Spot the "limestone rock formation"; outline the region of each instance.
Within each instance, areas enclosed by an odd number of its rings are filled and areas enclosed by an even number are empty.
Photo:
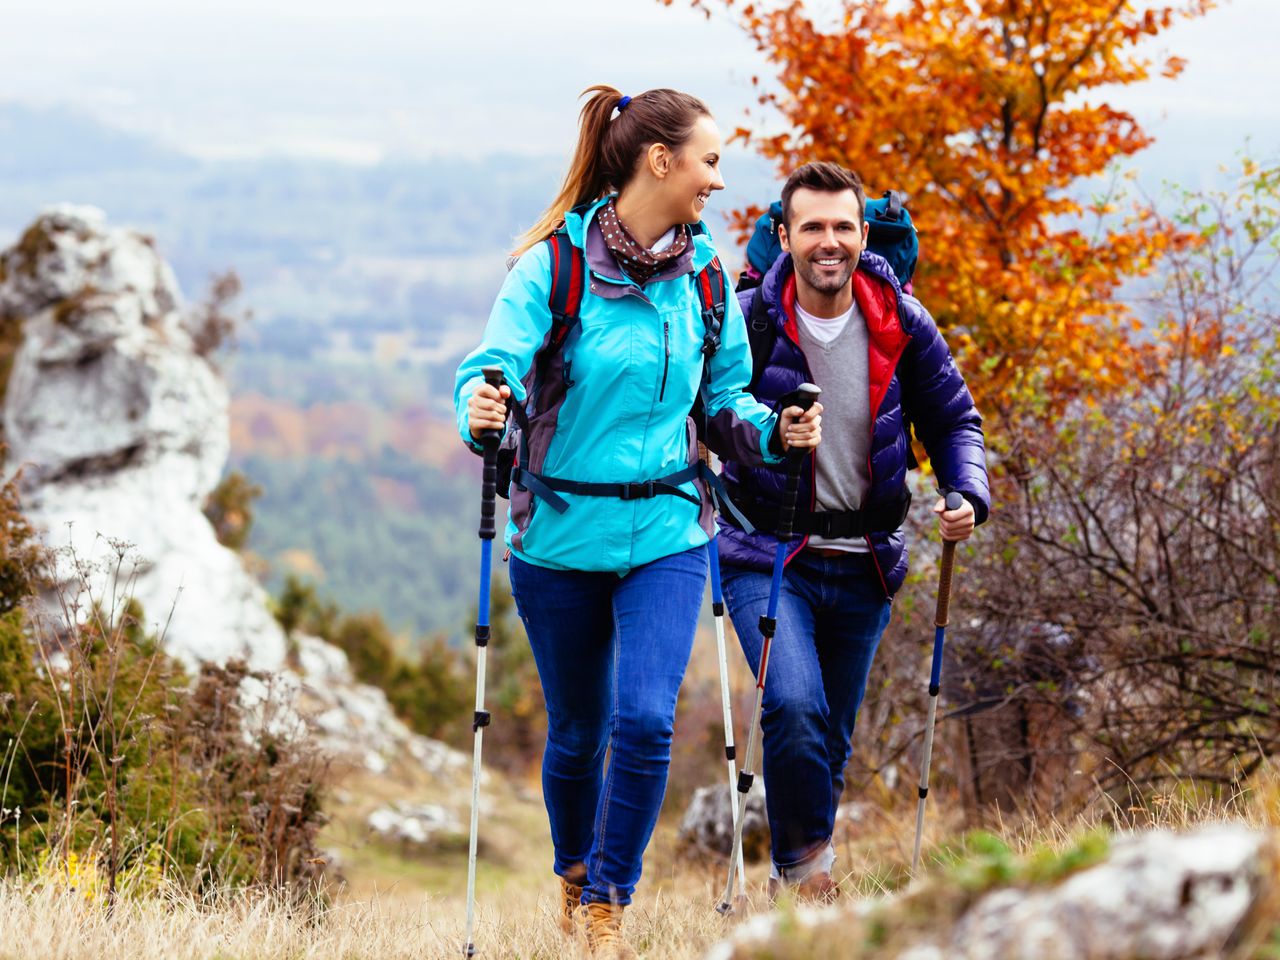
[[[5,393],[4,427],[8,467],[21,469],[24,511],[61,553],[63,583],[77,583],[72,550],[96,598],[106,602],[124,586],[142,605],[150,625],[165,629],[166,648],[188,663],[242,657],[254,668],[276,669],[285,662],[284,633],[268,612],[264,591],[247,573],[237,555],[219,545],[201,507],[220,478],[229,452],[228,393],[214,367],[195,350],[192,315],[184,309],[175,277],[148,240],[134,231],[108,228],[100,210],[62,205],[43,214],[4,256],[0,274],[0,316],[18,319],[22,332]],[[121,544],[131,544],[139,565],[126,558],[121,577],[114,577]]]
[[[166,649],[188,665],[242,659],[255,671],[272,671],[272,715],[290,717],[330,746],[379,771],[389,756],[409,756],[437,772],[467,767],[467,757],[409,731],[394,715],[381,689],[355,683],[344,652],[313,638],[295,637],[291,668],[285,634],[269,610],[267,594],[246,570],[240,556],[220,544],[201,507],[223,473],[229,451],[228,391],[207,355],[211,340],[199,314],[184,307],[175,277],[149,239],[132,230],[110,228],[101,210],[61,205],[42,214],[13,247],[0,253],[0,384],[7,471],[19,471],[24,512],[57,552],[59,587],[50,599],[53,616],[84,615],[92,602],[117,612],[129,596],[141,603],[149,626],[162,634]],[[5,360],[12,360],[5,385]]]
[[[1162,830],[1116,838],[1106,860],[1046,888],[1001,888],[980,896],[952,921],[944,907],[947,897],[934,880],[894,898],[820,909],[803,909],[782,918],[777,913],[755,917],[706,954],[706,960],[742,960],[785,955],[840,956],[857,955],[848,945],[860,942],[880,943],[873,956],[915,960],[1210,960],[1263,936],[1280,921],[1280,842],[1275,835],[1240,824],[1213,824],[1182,835]]]

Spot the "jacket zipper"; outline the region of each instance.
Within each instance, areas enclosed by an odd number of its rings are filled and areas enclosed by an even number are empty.
[[[665,394],[665,388],[667,381],[670,356],[669,327],[669,321],[663,321],[664,347],[664,364],[663,375],[660,389],[659,402],[663,401]]]

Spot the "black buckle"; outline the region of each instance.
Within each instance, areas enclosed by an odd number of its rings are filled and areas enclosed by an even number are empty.
[[[714,355],[721,345],[721,341],[719,337],[708,333],[704,338],[704,342],[702,348],[702,354],[707,357]]]
[[[655,481],[650,481],[622,484],[619,496],[624,501],[653,498],[656,494]]]
[[[912,501],[910,490],[904,487],[900,503],[900,507],[894,527],[895,530],[903,524],[909,514]]]

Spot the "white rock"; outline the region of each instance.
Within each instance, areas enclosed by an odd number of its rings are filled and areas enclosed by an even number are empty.
[[[1219,956],[1262,899],[1275,896],[1276,837],[1241,824],[1213,824],[1183,835],[1160,831],[1118,837],[1106,862],[1075,874],[1055,886],[1039,889],[1000,889],[981,897],[952,928],[931,929],[927,941],[912,944],[898,954],[898,960],[1130,960],[1205,960]],[[706,953],[707,960],[774,955],[774,938],[785,939],[787,930],[775,914],[754,919]],[[882,911],[891,923],[894,903],[889,898],[796,913],[795,927],[831,926],[833,936],[841,936],[851,919]]]
[[[1101,960],[1139,956],[1153,960],[1216,956],[1248,913],[1267,879],[1263,874],[1265,835],[1242,825],[1219,824],[1185,835],[1161,831],[1118,838],[1107,862],[1072,876],[1055,888],[1036,892],[1000,891],[982,898],[962,919],[951,941],[960,954],[973,960],[1035,958],[1047,960]]]
[[[228,394],[224,384],[208,360],[195,354],[175,277],[147,239],[132,231],[107,228],[101,210],[63,205],[44,214],[27,235],[34,240],[5,252],[0,312],[23,318],[23,341],[15,356],[3,407],[9,468],[21,468],[24,511],[60,553],[59,577],[65,594],[80,586],[76,559],[90,596],[80,598],[82,611],[94,600],[109,608],[127,594],[142,604],[150,625],[164,631],[165,647],[192,667],[201,660],[245,659],[254,669],[281,667],[286,649],[283,633],[267,610],[265,591],[247,574],[238,556],[220,545],[200,509],[224,470],[229,448]]]
[[[269,610],[267,595],[234,552],[220,545],[201,507],[224,471],[229,449],[228,392],[217,370],[195,350],[193,313],[186,311],[173,273],[148,239],[133,231],[109,228],[100,209],[60,205],[45,212],[17,244],[0,255],[0,316],[17,317],[24,336],[15,356],[4,400],[3,419],[9,470],[20,469],[24,512],[57,551],[59,588],[48,599],[48,615],[60,619],[65,608],[82,618],[95,603],[117,615],[129,597],[137,600],[168,651],[194,669],[201,662],[243,659],[254,672],[270,671],[270,679],[246,678],[240,690],[248,728],[291,738],[314,732],[323,746],[381,773],[396,756],[408,756],[441,777],[469,768],[469,757],[408,730],[394,714],[382,690],[355,682],[345,653],[315,637],[295,636],[298,673],[286,669],[287,638]]]
[[[421,804],[417,805],[397,804],[390,807],[380,807],[368,815],[367,824],[372,832],[384,838],[410,844],[421,845],[429,844],[437,835],[455,835],[463,833],[462,825],[447,808],[433,804]]]

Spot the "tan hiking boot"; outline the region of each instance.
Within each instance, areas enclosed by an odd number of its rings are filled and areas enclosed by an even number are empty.
[[[572,936],[575,929],[575,913],[580,907],[583,887],[560,876],[561,898],[560,910],[557,916],[557,923],[564,934]]]
[[[622,931],[623,905],[590,902],[581,906],[575,915],[577,922],[581,925],[589,955],[597,960],[636,960],[638,954],[623,938]]]

